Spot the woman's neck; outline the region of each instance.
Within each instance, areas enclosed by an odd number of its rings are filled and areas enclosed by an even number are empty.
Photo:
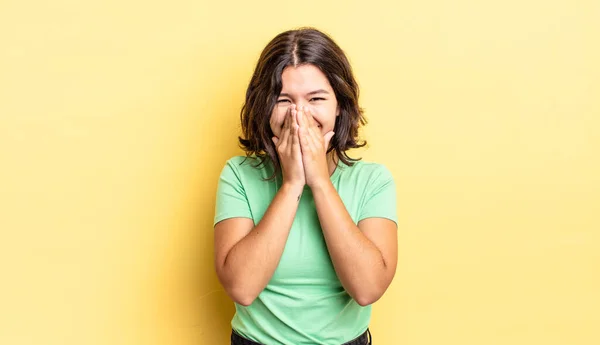
[[[335,151],[331,151],[331,152],[327,154],[327,158],[329,173],[330,177],[334,172],[337,166],[338,161],[339,159],[335,153]]]

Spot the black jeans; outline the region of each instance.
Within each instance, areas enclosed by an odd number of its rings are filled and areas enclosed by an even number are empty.
[[[372,345],[372,337],[368,328],[365,332],[358,337],[352,340],[340,345]],[[244,338],[232,329],[231,340],[231,345],[264,345]]]

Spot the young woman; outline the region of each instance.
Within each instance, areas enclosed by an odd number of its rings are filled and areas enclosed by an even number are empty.
[[[365,145],[358,140],[358,127],[366,123],[358,103],[358,87],[345,54],[331,38],[316,29],[306,28],[279,33],[263,50],[249,85],[241,115],[242,135],[239,140],[247,155],[229,159],[222,171],[218,186],[215,220],[215,268],[221,283],[235,303],[236,311],[232,324],[231,344],[289,344],[362,345],[371,343],[368,327],[371,314],[371,304],[381,297],[393,279],[397,261],[397,222],[395,185],[391,174],[383,165],[351,159],[345,151]]]

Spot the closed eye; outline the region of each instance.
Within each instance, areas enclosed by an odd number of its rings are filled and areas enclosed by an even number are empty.
[[[311,103],[313,101],[323,101],[327,99],[320,97],[315,97],[310,99]]]
[[[287,99],[281,99],[277,100],[277,103],[280,103],[291,102]]]

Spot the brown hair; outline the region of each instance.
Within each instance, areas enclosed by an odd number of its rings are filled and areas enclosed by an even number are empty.
[[[366,120],[358,103],[359,89],[348,60],[341,48],[326,34],[313,28],[302,28],[284,32],[278,35],[269,42],[262,52],[247,89],[245,101],[240,114],[241,120],[242,134],[239,138],[240,147],[245,151],[247,157],[254,155],[259,159],[258,167],[269,159],[273,163],[274,171],[270,179],[274,178],[281,170],[275,146],[271,139],[273,135],[270,125],[270,117],[282,88],[282,72],[288,66],[297,66],[305,64],[311,64],[317,67],[324,73],[333,89],[337,99],[340,115],[336,117],[333,137],[327,152],[334,151],[340,160],[350,167],[358,159],[349,158],[345,150],[366,146],[366,141],[358,142],[358,127],[366,124]]]

